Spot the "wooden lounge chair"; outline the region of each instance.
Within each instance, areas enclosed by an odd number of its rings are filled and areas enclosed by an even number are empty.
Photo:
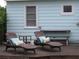
[[[5,39],[7,39],[5,43],[4,44],[6,47],[6,52],[8,48],[14,48],[16,52],[16,48],[23,48],[25,50],[31,50],[35,52],[33,53],[37,53],[35,51],[37,47],[38,46],[32,45],[29,43],[30,44],[23,43],[18,45],[14,45],[12,42],[8,42],[8,40],[10,40],[12,38],[17,38],[17,37],[16,33],[12,32],[7,32],[6,35],[7,38]]]
[[[45,43],[41,44],[38,44],[43,46],[46,45],[47,45],[53,48],[59,48],[59,51],[61,51],[61,47],[64,45],[62,43],[58,42],[57,42],[50,41]],[[43,36],[44,36],[44,33],[40,31],[35,31],[37,32],[34,32],[37,39],[38,41],[38,37]]]
[[[12,38],[17,38],[17,37],[16,33],[12,32],[8,32],[4,35],[6,35],[6,42],[2,43],[6,46],[6,52],[8,48],[14,48],[16,52],[16,48],[19,48],[19,46],[16,46],[11,43],[12,42],[7,42]]]

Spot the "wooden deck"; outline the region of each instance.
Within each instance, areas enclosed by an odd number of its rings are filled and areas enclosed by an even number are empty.
[[[17,48],[17,49],[16,53],[13,48],[8,49],[7,53],[5,50],[5,46],[0,46],[0,59],[38,59],[36,58],[41,59],[79,59],[79,45],[75,46],[64,46],[62,47],[62,51],[60,52],[58,52],[58,49],[53,49],[52,51],[52,49],[48,47],[47,49],[47,47],[43,48],[39,48],[37,49],[37,53],[35,54],[31,51],[24,52],[24,50],[20,48]]]

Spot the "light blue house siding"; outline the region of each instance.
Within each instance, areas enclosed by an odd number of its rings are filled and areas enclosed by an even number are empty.
[[[18,36],[19,35],[21,34],[24,35],[31,35],[34,40],[35,38],[34,32],[37,31],[41,30],[38,28],[24,28],[24,21],[25,23],[24,18],[25,14],[24,9],[25,4],[27,6],[29,4],[34,4],[38,7],[37,11],[38,21],[38,27],[41,26],[41,29],[44,30],[71,30],[70,38],[69,39],[70,43],[79,43],[79,26],[77,26],[77,23],[79,23],[79,1],[77,0],[62,0],[64,1],[60,0],[54,0],[52,1],[41,1],[37,2],[39,1],[35,2],[21,2],[23,1],[19,2],[7,2],[7,17],[8,15],[7,20],[7,32],[16,32]],[[62,10],[61,12],[63,4],[67,4],[65,3],[72,4],[74,8],[74,11],[72,15],[62,15]]]

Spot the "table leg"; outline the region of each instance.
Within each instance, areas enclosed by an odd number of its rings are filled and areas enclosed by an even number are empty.
[[[34,54],[36,54],[36,49],[34,49]]]
[[[61,52],[61,47],[59,47],[59,51]]]

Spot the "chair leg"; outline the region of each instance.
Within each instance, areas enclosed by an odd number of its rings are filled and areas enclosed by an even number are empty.
[[[14,48],[15,50],[16,52],[16,47]]]
[[[6,45],[6,52],[8,48]]]

